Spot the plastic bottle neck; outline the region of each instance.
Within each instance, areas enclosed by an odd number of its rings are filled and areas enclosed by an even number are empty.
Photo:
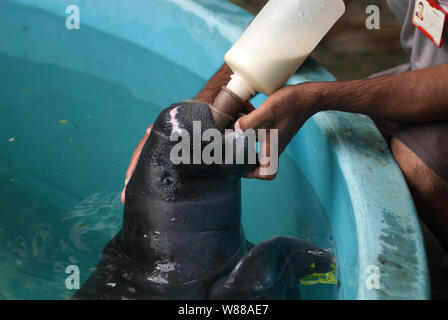
[[[250,87],[250,85],[246,82],[244,78],[239,75],[235,73],[231,75],[231,79],[228,83],[226,87],[238,96],[241,100],[245,101],[249,100],[250,97],[256,93],[254,89]]]
[[[246,101],[248,101],[251,95],[255,94],[255,90],[252,89],[243,78],[236,74],[233,74],[227,86],[223,87],[215,99],[212,105],[209,105],[216,127],[220,130],[224,130],[228,125],[236,120],[236,116],[243,111],[243,107]]]

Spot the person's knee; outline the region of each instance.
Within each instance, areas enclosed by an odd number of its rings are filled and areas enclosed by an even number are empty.
[[[403,174],[414,197],[415,201],[429,202],[434,203],[443,202],[447,202],[448,182],[441,178],[430,168],[411,150],[402,142],[396,138],[392,138],[391,143],[391,150]]]
[[[406,180],[414,200],[417,210],[419,214],[447,251],[448,245],[448,182],[440,177],[430,168],[412,151],[403,143],[396,138],[392,138],[391,143],[391,150]]]

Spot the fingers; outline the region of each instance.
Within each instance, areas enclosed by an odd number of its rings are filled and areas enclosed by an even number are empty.
[[[150,134],[153,125],[150,125],[147,129],[145,134],[143,138],[140,141],[133,153],[130,163],[126,172],[125,181],[125,185],[122,191],[121,196],[121,201],[124,205],[125,201],[125,193],[126,187],[130,179],[131,178],[140,157],[142,149],[146,142]]]
[[[252,179],[256,179],[269,181],[274,180],[277,174],[278,173],[276,173],[272,175],[265,175],[261,174],[260,170],[261,170],[260,166],[245,175],[245,178]]]
[[[125,202],[125,194],[126,186],[124,186],[121,193],[121,203],[124,204]]]
[[[245,131],[250,128],[255,129],[255,130],[264,127],[266,127],[269,121],[267,119],[264,114],[262,109],[259,108],[260,109],[256,109],[250,113],[238,119],[235,125],[235,129]]]
[[[260,149],[258,153],[258,157],[260,165],[255,169],[247,174],[246,174],[245,178],[254,178],[262,180],[272,180],[276,177],[278,170],[278,136],[275,131],[263,129],[259,129],[257,135]]]
[[[243,112],[246,114],[248,114],[254,111],[255,109],[253,105],[248,101],[244,104],[243,108]]]
[[[274,171],[272,168],[273,162],[278,163],[276,160],[271,159],[271,139],[270,128],[275,129],[274,116],[272,112],[272,108],[271,103],[267,100],[264,104],[245,116],[238,119],[235,125],[235,130],[243,132],[249,129],[257,130],[257,139],[260,143],[260,149],[258,153],[260,164],[256,169],[248,173],[245,177],[248,178],[253,178],[263,180],[273,180],[277,174],[277,167]],[[259,129],[267,129],[265,132],[264,138],[259,135]],[[274,146],[278,146],[277,142]]]

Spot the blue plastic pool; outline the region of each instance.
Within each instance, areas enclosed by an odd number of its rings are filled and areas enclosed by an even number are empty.
[[[98,262],[103,247],[122,225],[122,207],[119,198],[127,165],[133,150],[147,127],[165,106],[193,97],[222,63],[224,54],[253,17],[234,5],[218,0],[68,0],[1,0],[0,5],[0,236],[0,299],[67,299],[74,293],[65,287],[66,267],[74,264],[80,268],[82,282],[86,279]],[[338,285],[322,284],[301,287],[303,299],[423,299],[430,297],[425,251],[414,206],[402,175],[373,123],[365,116],[326,111],[309,120],[282,156],[279,177],[274,182],[243,181],[243,223],[248,240],[259,242],[278,234],[298,236],[335,251],[338,259]],[[313,80],[334,80],[328,71],[309,59],[290,83]],[[66,6],[79,5],[81,26],[80,30],[66,30]],[[380,270],[380,289],[370,289],[366,285],[372,270],[371,265]],[[266,97],[258,96],[252,103],[259,105]]]

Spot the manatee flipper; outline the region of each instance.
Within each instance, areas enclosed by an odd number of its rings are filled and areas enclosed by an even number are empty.
[[[335,263],[334,255],[330,252],[319,248],[305,241],[294,237],[276,236],[270,240],[259,244],[255,246],[241,259],[237,265],[229,275],[218,280],[210,289],[209,294],[209,299],[284,299],[290,297],[291,293],[291,289],[297,288],[300,279],[307,275],[315,273],[324,273],[330,271],[331,265]]]

